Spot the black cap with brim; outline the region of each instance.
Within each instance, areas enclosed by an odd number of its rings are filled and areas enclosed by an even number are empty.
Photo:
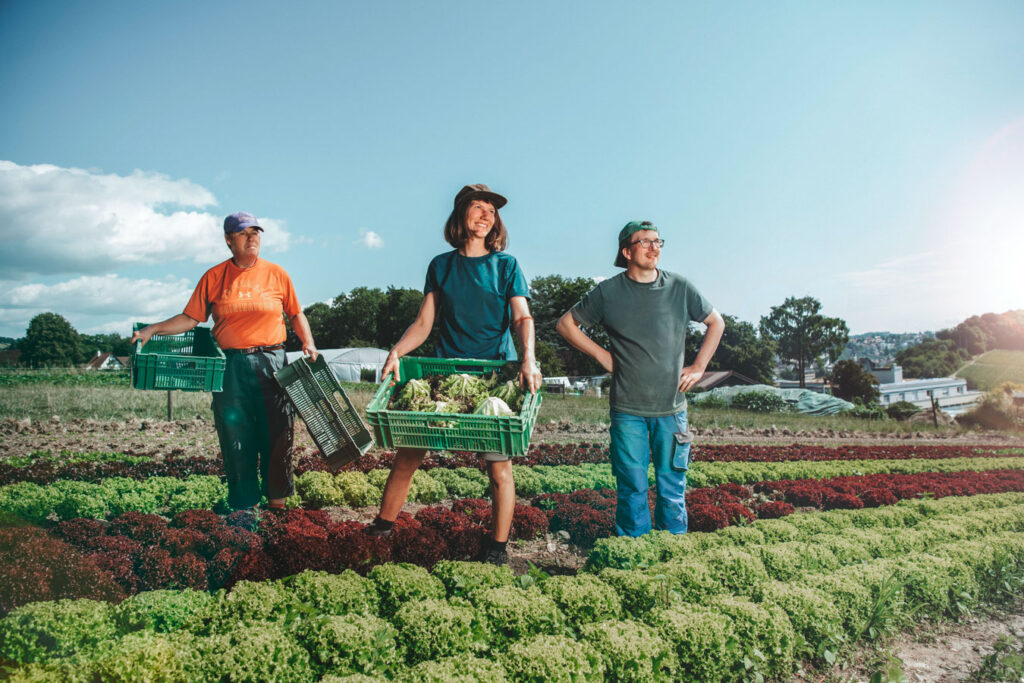
[[[619,234],[617,255],[613,266],[623,268],[628,267],[628,262],[622,254],[622,250],[625,246],[630,236],[637,232],[645,230],[659,231],[658,227],[649,221],[631,221],[624,226]]]
[[[485,184],[465,185],[457,194],[454,201],[454,206],[458,207],[474,199],[483,199],[493,204],[496,209],[499,209],[507,203],[507,199],[503,196],[494,192]]]

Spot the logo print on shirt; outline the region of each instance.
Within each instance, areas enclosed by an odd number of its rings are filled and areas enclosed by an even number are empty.
[[[250,311],[263,311],[272,310],[275,304],[274,300],[268,298],[262,287],[249,284],[235,283],[227,290],[220,305],[222,313],[234,313]]]

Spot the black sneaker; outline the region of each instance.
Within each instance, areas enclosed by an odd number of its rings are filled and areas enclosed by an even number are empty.
[[[480,562],[492,564],[498,566],[503,566],[508,564],[508,556],[506,551],[492,548],[484,551],[481,555],[479,560]]]
[[[380,538],[388,538],[392,535],[393,529],[393,523],[382,523],[383,521],[378,518],[365,528],[364,532],[371,537]]]

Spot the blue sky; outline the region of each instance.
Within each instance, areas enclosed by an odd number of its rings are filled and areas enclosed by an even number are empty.
[[[617,230],[630,219],[650,219],[666,237],[662,266],[690,277],[721,311],[754,322],[789,295],[815,295],[827,314],[846,318],[853,332],[936,330],[976,313],[1024,307],[1019,266],[1024,249],[1024,4],[1018,2],[540,3],[171,2],[0,3],[0,335],[21,336],[32,314],[54,309],[83,331],[130,331],[130,322],[179,313],[202,271],[228,256],[218,228],[224,214],[246,209],[267,221],[263,256],[288,268],[304,306],[359,286],[421,286],[428,260],[447,248],[440,231],[455,192],[465,183],[484,182],[508,197],[509,248],[529,275],[611,276]]]

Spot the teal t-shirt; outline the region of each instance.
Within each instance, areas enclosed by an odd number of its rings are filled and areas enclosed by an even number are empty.
[[[494,252],[478,257],[466,257],[453,250],[437,256],[431,261],[427,271],[424,293],[437,292],[439,327],[437,355],[442,358],[466,358],[496,360],[518,360],[510,331],[511,314],[510,301],[515,296],[530,297],[526,279],[515,258],[503,252]]]
[[[714,308],[688,280],[676,274],[659,269],[657,278],[651,283],[640,283],[629,278],[624,272],[600,283],[583,297],[571,310],[574,319],[583,326],[600,325],[608,332],[615,371],[611,377],[610,404],[613,410],[645,417],[661,417],[678,413],[686,408],[686,394],[678,391],[679,379],[684,363],[685,338],[690,323],[704,321]]]

